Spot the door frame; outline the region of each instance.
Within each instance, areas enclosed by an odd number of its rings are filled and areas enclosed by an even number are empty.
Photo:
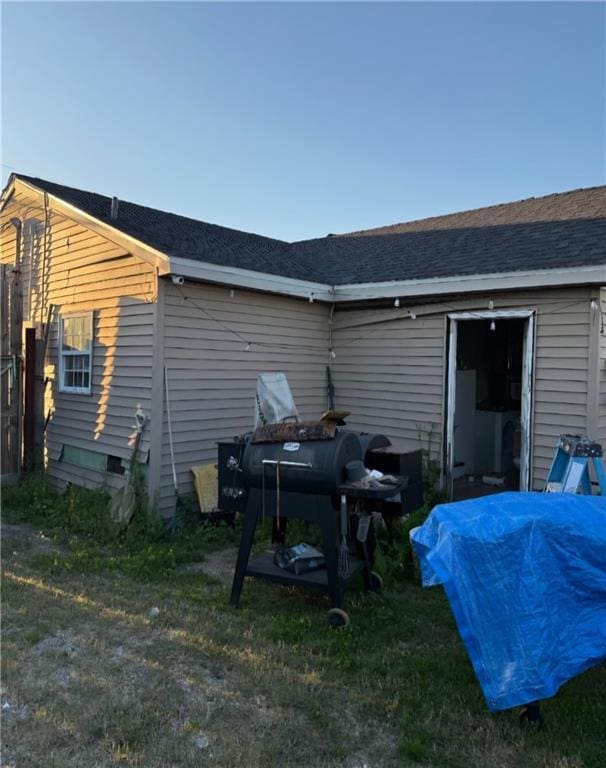
[[[448,313],[447,342],[447,365],[445,437],[445,453],[444,462],[448,497],[453,498],[454,426],[454,415],[456,399],[456,358],[458,334],[458,322],[468,320],[485,320],[522,319],[526,320],[524,327],[521,391],[521,411],[520,418],[522,435],[520,459],[520,490],[530,490],[531,486],[532,427],[534,386],[533,384],[535,342],[535,310],[488,310],[484,311],[466,311]]]

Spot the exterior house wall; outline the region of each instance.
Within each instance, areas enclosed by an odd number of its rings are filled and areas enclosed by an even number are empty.
[[[42,421],[49,420],[44,436],[45,461],[50,476],[60,487],[71,481],[80,485],[117,487],[123,483],[122,475],[83,468],[64,459],[64,445],[116,456],[128,462],[132,453],[133,416],[138,403],[149,412],[152,368],[154,307],[157,280],[154,269],[122,248],[47,206],[46,213],[43,198],[17,188],[2,211],[2,262],[13,264],[15,259],[15,229],[8,224],[10,217],[20,217],[23,222],[21,255],[24,327],[37,327],[37,337],[42,340],[51,307],[52,311],[43,371],[39,381]],[[92,394],[59,393],[59,314],[93,311]],[[145,431],[141,442],[139,459],[145,461],[149,447],[149,431]]]
[[[44,198],[17,186],[0,214],[1,262],[15,263],[15,230],[8,221],[15,216],[24,221],[21,252],[25,326],[36,327],[39,340],[50,317],[48,344],[38,387],[43,395],[42,421],[48,421],[44,439],[45,460],[50,476],[61,486],[68,482],[115,487],[123,483],[122,475],[82,468],[65,460],[64,445],[130,460],[134,412],[139,403],[151,418],[141,441],[139,460],[150,458],[150,484],[165,515],[175,509],[163,370],[167,368],[177,479],[180,493],[193,492],[191,467],[216,458],[216,443],[252,428],[256,374],[266,371],[285,371],[302,418],[316,418],[327,406],[326,366],[330,362],[337,408],[351,410],[350,428],[385,432],[399,447],[429,447],[435,460],[441,460],[445,402],[447,313],[457,311],[487,309],[488,297],[452,298],[414,306],[416,320],[409,317],[405,300],[401,308],[380,308],[371,302],[354,308],[337,306],[332,316],[330,305],[237,289],[232,298],[229,287],[190,283],[176,287],[168,278],[158,281],[154,267],[56,209],[44,205]],[[606,335],[600,332],[600,313],[590,308],[590,298],[598,296],[606,318],[606,290],[579,287],[495,293],[495,309],[522,308],[536,311],[536,327],[532,449],[533,487],[542,488],[558,435],[563,431],[586,433],[606,443]],[[58,314],[93,311],[94,346],[91,395],[58,392]]]
[[[454,298],[431,304],[413,306],[417,319],[410,319],[404,299],[400,309],[340,308],[335,312],[332,345],[337,355],[331,364],[336,392],[335,403],[338,408],[352,411],[347,424],[353,428],[384,431],[396,445],[409,449],[429,447],[433,458],[441,463],[444,439],[447,316],[449,312],[488,309],[488,297]],[[495,309],[528,309],[536,311],[536,327],[531,475],[534,489],[541,488],[549,468],[558,435],[563,432],[592,433],[595,425],[588,424],[591,411],[588,397],[593,371],[589,371],[590,333],[595,314],[590,307],[591,289],[582,287],[494,294]],[[602,414],[606,412],[604,392],[602,388]],[[602,387],[606,376],[602,359]],[[602,355],[606,346],[602,337]]]
[[[301,418],[318,418],[327,406],[327,386],[326,371],[329,343],[329,307],[318,303],[236,289],[232,298],[228,287],[186,282],[182,287],[175,286],[170,280],[161,280],[164,321],[164,359],[167,369],[170,410],[179,493],[193,493],[191,466],[216,460],[216,441],[230,439],[253,428],[254,419],[254,397],[257,375],[262,372],[280,371],[286,374]],[[157,507],[166,515],[172,514],[175,502],[172,475],[166,403],[162,439],[162,463]]]

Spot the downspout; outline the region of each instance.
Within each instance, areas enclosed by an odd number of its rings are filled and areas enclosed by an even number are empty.
[[[10,218],[10,224],[14,227],[16,232],[15,236],[16,240],[15,247],[15,263],[13,271],[14,276],[13,283],[13,299],[14,303],[12,315],[13,326],[10,333],[14,335],[11,344],[15,358],[21,360],[22,344],[21,332],[22,318],[21,273],[21,255],[22,233],[22,221],[18,218]],[[19,333],[15,333],[17,326],[17,320],[19,325]]]
[[[326,370],[327,384],[327,410],[334,410],[335,406],[334,399],[334,385],[332,379],[332,374],[331,369],[332,361],[336,355],[333,348],[333,328],[335,304],[333,303],[330,310],[328,324],[328,354]]]
[[[10,218],[10,223],[15,229],[15,263],[13,271],[13,278],[10,302],[11,311],[10,316],[10,343],[12,354],[12,377],[11,410],[15,421],[16,469],[17,474],[21,475],[22,417],[22,374],[21,370],[22,364],[22,309],[21,264],[22,224],[21,218]]]

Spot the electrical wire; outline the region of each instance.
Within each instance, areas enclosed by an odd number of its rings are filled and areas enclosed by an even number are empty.
[[[255,341],[245,337],[240,333],[216,317],[204,307],[190,297],[186,295],[181,286],[177,287],[182,299],[195,308],[207,318],[232,335],[245,345],[247,351],[253,346],[280,351],[303,350],[324,353],[323,349],[309,345],[276,343]],[[358,328],[370,327],[398,321],[416,322],[417,318],[433,317],[450,312],[464,312],[474,318],[481,320],[488,320],[492,317],[486,317],[486,312],[493,312],[498,313],[499,310],[467,310],[441,301],[433,311],[416,311],[414,318],[410,315],[414,310],[404,309],[408,314],[399,313],[383,319],[356,326]],[[581,302],[577,301],[563,304],[561,299],[544,299],[540,304],[559,303],[555,308],[539,311],[539,316],[552,315],[562,313],[571,308],[578,306]],[[339,345],[340,348],[346,348],[363,341],[375,338],[374,334],[358,336]],[[333,331],[338,333],[339,329],[333,329],[334,303],[331,308],[329,323],[329,333],[332,338]],[[600,305],[601,333],[604,334],[604,313]],[[514,310],[520,307],[503,306],[500,310]],[[330,357],[336,357],[331,343],[329,353]],[[493,320],[499,320],[496,313]]]
[[[252,340],[243,336],[243,335],[216,317],[204,307],[190,297],[186,295],[181,286],[176,287],[183,300],[189,305],[194,307],[207,318],[232,335],[241,342],[246,345],[244,349],[249,349],[254,346],[270,349],[283,350],[301,350],[317,352],[325,355],[325,351],[322,347],[300,344],[292,344],[265,342]]]
[[[361,325],[356,327],[363,328],[366,326],[375,326],[393,322],[404,321],[408,323],[416,322],[419,318],[432,317],[439,315],[443,315],[447,312],[462,312],[480,320],[488,320],[492,319],[479,311],[462,309],[453,305],[441,304],[439,309],[429,312],[418,312],[416,316],[417,320],[413,320],[409,315],[400,313],[400,316],[394,316],[370,323]],[[558,306],[558,309],[539,311],[539,317],[547,315],[559,314],[582,303],[582,300]],[[348,347],[361,341],[370,340],[376,337],[373,333],[372,335],[362,335],[348,341],[339,345],[339,349]],[[519,309],[519,307],[502,307],[501,310],[512,310]],[[498,315],[495,315],[494,320],[499,320]],[[488,311],[497,312],[500,310],[485,310]],[[602,330],[603,328],[603,316],[602,318]],[[335,332],[339,333],[338,327]],[[501,318],[504,320],[508,318]]]

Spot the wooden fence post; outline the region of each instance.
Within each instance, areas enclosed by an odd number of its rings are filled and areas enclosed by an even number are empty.
[[[1,420],[0,439],[0,471],[3,482],[17,479],[21,470],[22,410],[22,325],[23,313],[21,279],[21,222],[11,220],[15,227],[16,244],[15,263],[12,269],[3,264],[0,274],[1,316],[0,393]]]

